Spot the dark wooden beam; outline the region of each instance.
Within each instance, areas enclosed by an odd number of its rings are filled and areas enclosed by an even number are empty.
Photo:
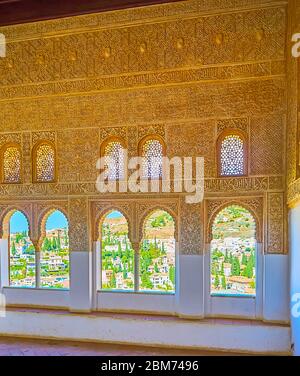
[[[0,26],[44,20],[90,13],[97,12],[101,12],[135,7],[151,5],[177,1],[186,1],[184,0],[0,0]]]

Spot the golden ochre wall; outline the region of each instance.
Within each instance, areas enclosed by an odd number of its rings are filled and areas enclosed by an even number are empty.
[[[258,223],[258,238],[264,245],[265,253],[286,253],[286,133],[288,93],[287,86],[292,80],[288,80],[286,43],[290,10],[286,1],[259,0],[201,1],[192,0],[184,2],[68,18],[0,28],[7,38],[7,57],[0,60],[0,146],[9,141],[21,143],[23,156],[23,184],[0,184],[2,219],[11,207],[17,207],[26,213],[30,221],[32,241],[37,244],[40,237],[42,216],[51,207],[61,208],[69,215],[71,251],[90,249],[90,240],[98,235],[94,229],[96,213],[111,205],[120,207],[133,222],[132,243],[139,240],[140,219],[150,208],[161,204],[170,209],[177,219],[181,252],[187,254],[203,253],[204,243],[209,241],[209,221],[226,202],[239,202],[255,212]],[[205,156],[205,202],[195,205],[187,205],[181,195],[99,195],[95,187],[97,172],[95,166],[99,153],[101,141],[111,135],[120,135],[127,141],[129,152],[136,155],[139,141],[144,135],[157,133],[165,139],[168,156]],[[248,177],[230,178],[217,178],[216,142],[218,136],[226,127],[244,130],[249,140],[248,154],[249,172]],[[32,184],[31,150],[36,141],[49,138],[56,145],[58,165],[58,182],[50,184]],[[290,170],[290,181],[295,178]]]
[[[288,102],[287,127],[287,148],[288,152],[287,159],[287,182],[288,190],[287,192],[288,202],[291,207],[299,205],[300,199],[300,151],[299,147],[300,137],[300,130],[298,122],[299,106],[300,101],[299,96],[299,86],[300,82],[299,77],[299,59],[294,58],[288,54],[287,64]],[[289,3],[289,17],[288,42],[291,43],[292,34],[300,33],[300,3],[296,0],[291,0]]]

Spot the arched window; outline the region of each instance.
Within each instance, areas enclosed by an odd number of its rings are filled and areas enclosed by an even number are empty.
[[[34,182],[51,182],[55,180],[55,151],[54,147],[51,143],[44,141],[46,142],[41,142],[36,145],[33,151],[33,159],[34,167],[33,165],[34,177]]]
[[[128,224],[126,219],[123,214],[118,211],[114,210],[105,216],[101,222],[100,228],[101,246],[101,290],[121,290],[134,291],[134,253],[128,235]]]
[[[3,183],[17,183],[21,182],[21,153],[20,146],[18,145],[8,145],[3,148],[2,155],[2,179]]]
[[[165,211],[161,210],[156,210],[145,220],[144,227],[144,234],[140,250],[140,263],[139,267],[140,273],[140,291],[160,291],[174,293],[175,291],[175,223],[173,217]]]
[[[238,176],[245,175],[247,171],[247,165],[246,150],[245,139],[244,135],[240,132],[235,131],[230,133],[226,132],[219,137],[218,146],[219,170],[220,176]]]
[[[67,219],[63,213],[58,210],[56,210],[49,214],[44,224],[45,228],[45,235],[41,249],[40,268],[40,287],[62,289],[62,288],[69,289],[69,246],[68,223]]]
[[[158,179],[162,177],[163,157],[165,154],[165,146],[163,141],[159,137],[155,136],[147,136],[140,142],[139,149],[139,154],[143,157],[142,168],[142,177],[146,179]]]
[[[105,142],[104,142],[101,148],[101,155],[105,160],[105,165],[104,169],[106,173],[107,178],[110,180],[120,180],[124,178],[125,164],[125,153],[124,155],[125,150],[123,140],[116,138],[112,138]]]
[[[217,214],[212,227],[211,256],[211,294],[216,295],[255,296],[256,292],[256,249],[255,220],[250,212],[246,209],[237,205],[227,206]]]
[[[9,223],[9,272],[10,286],[19,287],[35,287],[36,282],[35,277],[36,270],[35,263],[35,249],[29,237],[29,228],[27,219],[23,213],[19,211],[14,211],[10,218]]]

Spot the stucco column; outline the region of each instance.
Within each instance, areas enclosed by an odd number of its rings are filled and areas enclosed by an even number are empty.
[[[139,242],[132,242],[132,246],[134,251],[134,286],[135,292],[138,292],[139,290],[139,269],[140,271],[139,264],[140,244]]]
[[[88,206],[87,198],[83,197],[73,197],[69,199],[69,230],[70,252],[70,302],[69,307],[71,312],[90,312],[92,309],[92,290],[93,286],[92,281],[92,251],[89,239],[89,229]]]
[[[39,246],[35,246],[35,269],[36,267],[35,274],[35,278],[36,288],[40,288],[41,286],[40,282],[41,280],[41,265],[40,267],[41,259],[41,254]]]
[[[202,204],[187,204],[183,198],[180,207],[181,212],[180,233],[179,242],[176,246],[177,263],[176,307],[177,315],[181,317],[194,318],[202,318],[204,315],[204,284],[203,251],[203,246],[201,234],[202,225],[201,220]]]

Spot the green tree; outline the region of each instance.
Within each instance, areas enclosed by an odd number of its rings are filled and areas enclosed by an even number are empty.
[[[53,238],[52,241],[52,248],[51,246],[52,250],[56,250],[57,249],[57,245],[56,238]]]
[[[220,284],[219,275],[217,274],[215,275],[214,286],[217,290]]]
[[[169,269],[169,277],[170,281],[174,284],[172,285],[175,285],[175,268],[172,264]]]
[[[61,250],[59,249],[61,249],[61,245],[60,234],[58,231],[57,244],[57,249]]]
[[[110,287],[112,288],[116,288],[116,279],[115,272],[113,272],[112,275],[110,283]]]
[[[122,248],[121,243],[122,242],[118,241],[118,253],[120,258],[122,258]]]
[[[221,266],[221,270],[220,274],[223,275],[224,275],[224,263],[222,262]]]
[[[15,256],[17,252],[16,249],[15,242],[12,243],[11,252],[13,256]]]
[[[226,290],[227,285],[226,284],[226,278],[224,274],[222,277],[222,283],[221,281],[222,285],[222,289],[225,290]]]
[[[242,255],[241,265],[242,264],[243,265],[247,265],[247,263],[248,261],[246,256],[244,252]]]
[[[236,257],[234,257],[231,265],[231,275],[234,276],[239,276],[240,274],[240,263],[238,258]]]
[[[253,265],[252,267],[251,262],[249,262],[244,270],[244,271],[243,275],[248,278],[252,278],[253,276]]]
[[[153,287],[153,285],[150,279],[150,275],[149,273],[145,271],[145,273],[144,271],[141,277],[141,283],[142,287],[148,289],[152,289]]]

